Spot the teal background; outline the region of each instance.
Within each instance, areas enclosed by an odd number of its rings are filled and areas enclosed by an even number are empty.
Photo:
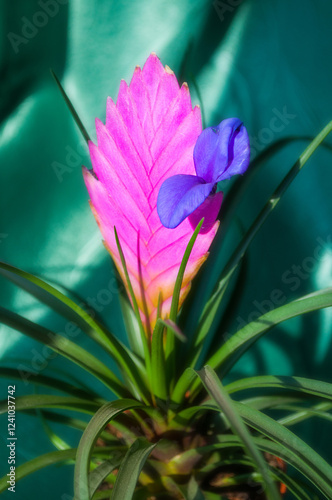
[[[185,68],[186,79],[194,75],[202,95],[207,125],[215,124],[225,117],[238,116],[245,122],[257,152],[284,136],[313,136],[332,118],[331,67],[332,36],[331,32],[332,4],[327,0],[269,0],[219,1],[219,8],[206,0],[148,1],[83,0],[62,1],[53,17],[46,15],[46,25],[29,31],[26,20],[42,24],[45,19],[35,14],[42,11],[40,3],[30,0],[14,0],[0,5],[1,53],[0,152],[1,183],[0,208],[0,259],[42,276],[96,303],[98,312],[107,325],[121,337],[123,329],[115,291],[106,296],[103,290],[112,288],[112,265],[88,205],[88,197],[81,175],[81,164],[90,165],[85,145],[49,73],[51,66],[60,78],[90,134],[94,138],[94,117],[105,118],[106,96],[116,97],[121,77],[129,82],[136,64],[142,65],[152,50],[179,75],[186,50],[190,46]],[[331,207],[331,152],[322,148],[312,158],[250,247],[248,283],[236,315],[246,321],[277,288],[287,300],[332,284]],[[257,344],[236,367],[233,375],[258,373],[293,374],[331,381],[331,309],[282,324]],[[238,208],[239,219],[247,226],[305,146],[307,141],[296,141],[286,147],[265,164]],[[60,358],[51,359],[44,371],[40,345],[7,328],[0,327],[0,349],[3,366],[26,366],[54,375],[64,371],[78,377],[82,373]],[[72,466],[65,468],[54,467],[30,477],[17,484],[16,499],[72,499]],[[59,332],[66,326],[61,319],[1,278],[1,304]],[[17,415],[17,454],[19,464],[52,449],[37,418]],[[328,423],[316,422],[298,427],[298,432],[331,462]],[[234,224],[222,253],[215,249],[220,267],[238,236]],[[16,396],[35,391],[34,384],[16,383]],[[76,340],[83,346],[103,357],[82,334]],[[276,129],[272,118],[285,110],[289,116]],[[79,436],[65,434],[62,428],[52,427],[74,445]],[[1,436],[6,437],[6,419],[0,418]],[[295,282],[293,266],[300,266],[301,278]],[[7,463],[1,458],[0,475],[7,474]],[[1,380],[1,397],[6,397],[7,381]],[[235,319],[229,330],[235,331],[242,319]],[[189,78],[194,104],[199,101]],[[205,287],[211,286],[211,279],[205,278]],[[221,6],[228,7],[222,15]]]

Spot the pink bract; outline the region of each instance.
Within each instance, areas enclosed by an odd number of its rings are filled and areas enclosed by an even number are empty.
[[[174,229],[167,229],[161,223],[156,210],[158,191],[165,178],[178,174],[195,174],[193,151],[196,141],[202,130],[200,107],[192,108],[189,90],[186,83],[180,87],[174,74],[168,67],[164,68],[157,56],[151,53],[142,69],[136,66],[129,88],[125,81],[121,81],[116,106],[110,97],[107,102],[106,125],[97,119],[96,124],[98,147],[91,142],[89,146],[93,173],[84,167],[84,178],[91,200],[91,206],[107,247],[125,284],[125,279],[114,235],[114,226],[116,227],[145,329],[150,332],[156,321],[158,298],[161,291],[162,302],[161,313],[164,318],[169,314],[175,280],[187,245],[200,219],[205,216],[205,223],[196,241],[185,272],[180,299],[181,305],[198,270],[207,257],[209,248],[217,231],[219,223],[216,219],[222,200],[221,192],[211,196],[193,214]],[[147,311],[145,315],[139,276],[139,258]]]

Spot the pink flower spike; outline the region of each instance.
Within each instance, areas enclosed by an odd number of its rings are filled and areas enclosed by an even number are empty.
[[[208,255],[209,248],[217,231],[219,223],[216,219],[222,200],[222,193],[211,194],[199,208],[174,229],[167,229],[162,225],[157,212],[157,198],[161,184],[168,178],[175,175],[196,175],[193,152],[197,139],[202,131],[200,108],[192,108],[188,86],[184,84],[180,87],[174,74],[168,67],[164,68],[157,56],[151,53],[142,69],[136,68],[129,86],[123,81],[120,86],[116,104],[109,98],[107,104],[106,124],[96,121],[98,146],[90,142],[90,150],[93,172],[84,168],[84,180],[89,193],[92,209],[107,247],[124,282],[127,287],[114,235],[114,226],[116,227],[144,327],[148,335],[156,322],[159,293],[162,297],[161,312],[163,319],[169,316],[174,285],[184,252],[199,221],[204,217],[205,222],[197,238],[188,262],[182,285],[179,308],[189,291],[191,282]]]

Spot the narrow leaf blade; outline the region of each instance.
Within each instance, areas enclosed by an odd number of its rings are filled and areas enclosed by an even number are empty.
[[[164,324],[158,319],[152,335],[151,354],[151,366],[152,386],[153,392],[156,398],[166,401],[168,394],[167,395],[166,372],[165,362],[164,341]]]
[[[79,398],[64,396],[60,396],[37,394],[31,394],[33,395],[28,395],[17,397],[15,401],[16,410],[27,410],[43,408],[59,408],[93,414],[100,408],[100,405],[95,402]],[[5,414],[8,410],[8,404],[7,400],[0,401],[0,414]]]
[[[118,460],[114,459],[110,461],[110,460],[103,462],[97,467],[89,473],[89,498],[92,498],[95,493],[100,485],[111,472],[119,466],[120,462],[120,455]]]
[[[78,127],[84,138],[87,143],[91,140],[81,120],[78,115],[78,114],[66,93],[58,78],[53,70],[51,69],[50,71],[52,76],[54,79],[68,107]]]
[[[268,499],[275,500],[280,500],[280,496],[278,492],[275,484],[271,477],[271,474],[267,465],[262,455],[258,450],[252,439],[250,434],[243,422],[241,417],[236,410],[237,406],[231,399],[222,385],[214,371],[209,367],[207,366],[198,372],[197,372],[206,389],[215,401],[221,410],[226,416],[229,421],[234,434],[238,435],[242,441],[249,455],[252,459],[261,475],[265,485]]]
[[[127,374],[133,384],[141,396],[146,393],[145,386],[133,358],[134,356],[114,335],[101,325],[80,306],[71,299],[50,284],[35,276],[22,270],[1,262],[0,263],[0,274],[63,316],[84,332],[107,352],[117,364],[120,370]]]
[[[123,412],[130,409],[142,408],[143,404],[134,400],[126,399],[115,401],[103,405],[93,417],[84,432],[79,444],[75,469],[75,500],[87,500],[89,497],[89,480],[88,476],[91,452],[96,441],[99,435],[103,430],[107,423]],[[112,458],[112,462],[117,462],[120,457],[116,455]]]
[[[35,340],[48,346],[54,351],[70,360],[99,379],[117,395],[123,397],[128,395],[128,391],[119,379],[101,362],[87,351],[67,338],[53,332],[15,313],[0,307],[0,321],[10,327],[17,330]]]
[[[265,333],[269,331],[272,327],[282,322],[297,316],[332,306],[332,288],[328,288],[311,294],[291,302],[275,309],[263,315],[259,318],[239,330],[230,338],[206,361],[213,369],[222,368],[222,375],[227,374],[244,352]]]
[[[133,496],[140,473],[148,457],[153,449],[155,448],[156,444],[152,444],[143,438],[138,438],[132,445],[128,451],[120,467],[113,491],[112,496],[112,500],[131,500]]]
[[[284,390],[291,390],[295,392],[309,394],[316,397],[332,400],[332,384],[325,382],[302,377],[282,376],[271,376],[267,376],[247,377],[248,378],[241,379],[227,385],[225,388],[229,394],[254,388],[269,388]]]

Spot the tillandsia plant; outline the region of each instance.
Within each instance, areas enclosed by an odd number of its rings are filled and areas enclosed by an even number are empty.
[[[250,377],[225,384],[225,377],[244,353],[261,337],[282,321],[332,305],[332,289],[319,290],[264,314],[230,336],[225,334],[223,319],[232,311],[232,301],[243,285],[243,269],[246,252],[253,238],[311,155],[332,129],[332,121],[310,143],[244,235],[218,278],[216,287],[204,306],[196,325],[187,328],[187,307],[200,291],[191,283],[210,251],[217,252],[238,200],[256,168],[269,153],[268,149],[249,166],[249,143],[247,131],[239,119],[231,118],[202,131],[200,107],[192,107],[187,83],[180,87],[173,72],[152,53],[142,70],[137,66],[129,86],[122,81],[116,104],[109,98],[105,125],[96,120],[98,146],[92,143],[59,82],[59,86],[89,144],[93,170],[83,169],[93,212],[124,288],[121,303],[128,341],[124,343],[62,291],[37,277],[4,263],[0,264],[1,274],[73,323],[98,344],[117,365],[120,375],[116,375],[107,365],[72,341],[4,308],[0,308],[0,318],[3,323],[44,344],[50,349],[69,359],[104,384],[108,393],[107,399],[82,384],[41,374],[32,378],[36,383],[62,395],[41,393],[16,397],[16,409],[39,417],[56,449],[14,469],[16,481],[48,465],[75,462],[74,487],[75,500],[184,499],[260,499],[277,500],[286,494],[297,499],[332,498],[332,467],[288,427],[312,417],[332,420],[332,384],[301,377],[270,375]],[[51,429],[54,422],[77,429],[83,434],[76,448],[72,448]],[[218,182],[246,173],[236,179],[223,203]],[[1,376],[20,379],[20,373],[13,368],[1,368]],[[74,417],[69,411],[90,415],[89,422]],[[7,475],[0,482],[1,493],[10,487]],[[8,400],[1,402],[1,413],[8,413]],[[219,311],[225,300],[226,304],[221,322]]]

